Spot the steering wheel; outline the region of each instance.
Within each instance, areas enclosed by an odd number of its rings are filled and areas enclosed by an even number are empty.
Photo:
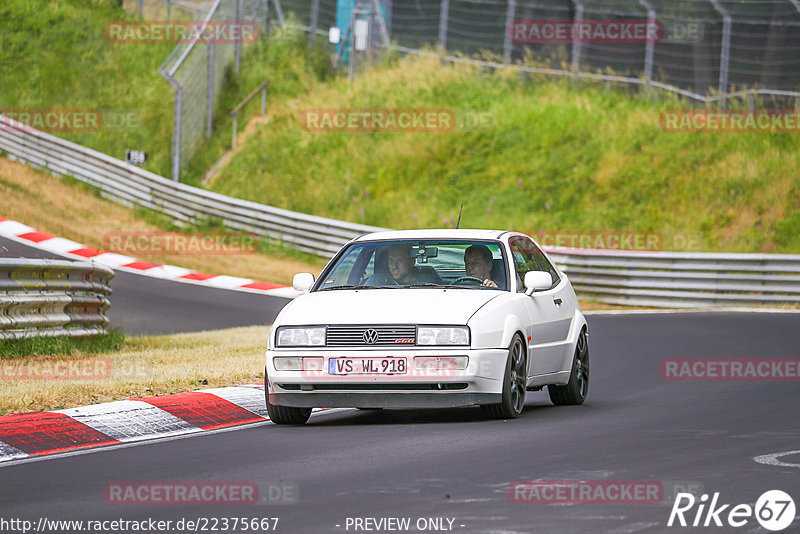
[[[477,286],[478,285],[482,285],[484,281],[483,279],[477,277],[471,276],[462,276],[464,277],[460,277],[453,281],[454,284],[457,284],[462,281],[475,282]]]

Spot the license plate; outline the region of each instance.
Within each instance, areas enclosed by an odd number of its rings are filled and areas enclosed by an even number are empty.
[[[330,375],[365,374],[405,374],[407,371],[407,365],[406,358],[402,357],[384,358],[358,357],[354,358],[344,357],[329,358],[328,371]]]

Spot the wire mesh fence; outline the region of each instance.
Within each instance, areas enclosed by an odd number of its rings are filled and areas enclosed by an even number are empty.
[[[216,0],[208,2],[192,4],[197,7],[193,36],[179,43],[160,67],[159,72],[172,86],[175,93],[171,172],[173,180],[179,180],[182,166],[196,153],[206,137],[210,136],[213,129],[214,106],[224,81],[226,69],[233,67],[238,70],[243,51],[258,39],[258,30],[265,30],[270,14],[268,0]],[[174,4],[177,0],[164,0]]]
[[[800,0],[441,0],[424,2],[420,0],[275,0],[285,14],[293,13],[299,28],[324,35],[330,26],[338,26],[344,35],[353,10],[378,3],[394,50],[414,54],[434,53],[453,61],[470,61],[488,66],[622,82],[670,90],[704,103],[716,102],[724,107],[727,99],[745,92],[766,98],[774,107],[800,106]],[[644,37],[625,36],[625,27],[646,30]],[[565,37],[547,35],[552,28],[566,29]],[[528,66],[532,57],[537,67]]]

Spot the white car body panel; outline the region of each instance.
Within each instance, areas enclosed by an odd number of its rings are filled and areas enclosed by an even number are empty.
[[[301,407],[328,406],[390,407],[437,407],[496,402],[501,393],[509,346],[514,336],[519,333],[528,349],[528,388],[567,383],[578,338],[586,323],[568,278],[559,270],[560,281],[555,288],[526,295],[519,281],[511,276],[506,290],[435,288],[348,289],[318,292],[319,282],[312,291],[297,298],[283,309],[274,322],[266,354],[266,380],[271,404]],[[282,326],[310,326],[314,325],[378,326],[383,325],[467,325],[470,330],[470,346],[431,346],[275,347],[276,329]],[[467,369],[442,371],[430,370],[399,375],[331,375],[326,372],[330,358],[365,356],[374,357],[407,357],[410,366],[415,356],[469,356]],[[494,241],[502,245],[507,262],[511,257],[508,240],[519,233],[482,230],[417,230],[382,232],[362,236],[348,244],[373,241],[450,239]],[[272,358],[282,356],[324,357],[324,367],[322,372],[276,371]],[[411,386],[431,385],[432,389],[402,389]],[[514,275],[512,264],[508,271]]]

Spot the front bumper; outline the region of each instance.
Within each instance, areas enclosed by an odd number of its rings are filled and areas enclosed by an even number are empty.
[[[266,352],[267,386],[270,404],[282,406],[305,407],[421,408],[437,408],[499,403],[501,396],[503,379],[508,353],[507,349],[447,349],[367,350],[272,350]],[[333,375],[328,373],[329,359],[343,357],[406,358],[408,370],[405,374],[369,374]],[[325,358],[322,369],[313,371],[276,371],[271,358],[280,356]],[[416,356],[432,357],[468,356],[467,369],[415,369],[414,360]]]

